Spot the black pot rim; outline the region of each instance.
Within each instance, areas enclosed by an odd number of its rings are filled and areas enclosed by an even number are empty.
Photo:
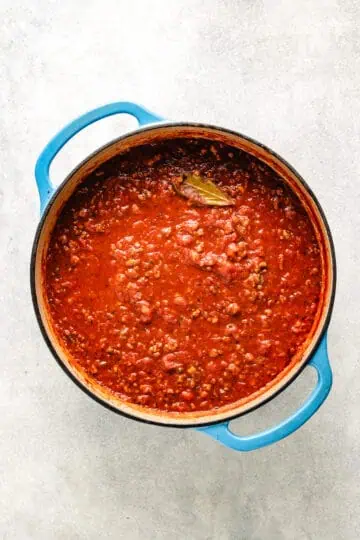
[[[50,351],[60,367],[81,390],[98,403],[110,410],[127,418],[148,424],[182,429],[193,428],[199,428],[229,422],[253,411],[272,400],[289,386],[302,372],[315,352],[329,325],[333,310],[337,278],[337,268],[334,244],[332,234],[324,212],[315,194],[300,174],[282,157],[270,148],[254,139],[239,132],[207,123],[185,122],[166,122],[153,123],[128,132],[114,139],[98,148],[81,161],[66,177],[53,192],[44,210],[37,227],[32,248],[30,262],[30,283],[32,303],[41,333]],[[238,137],[256,145],[281,162],[293,173],[308,193],[318,209],[322,221],[329,241],[331,255],[333,278],[327,314],[318,337],[313,343],[306,362],[286,383],[270,395],[245,411],[231,414],[224,419],[194,423],[180,424],[175,424],[170,421],[164,422],[142,418],[120,410],[95,394],[84,384],[74,376],[58,355],[49,337],[42,320],[36,296],[35,275],[35,264],[38,245],[43,226],[55,200],[72,176],[87,162],[100,152],[125,139],[140,132],[152,131],[165,127],[190,127],[214,130]]]

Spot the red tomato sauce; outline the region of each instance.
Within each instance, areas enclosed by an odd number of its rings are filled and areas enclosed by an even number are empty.
[[[319,302],[322,278],[320,250],[311,222],[300,202],[273,170],[258,160],[237,149],[204,140],[179,139],[133,149],[107,162],[86,178],[64,206],[52,234],[45,262],[45,287],[52,324],[58,338],[73,362],[99,383],[125,401],[159,410],[173,412],[207,411],[230,404],[255,392],[275,378],[291,361],[306,339],[313,325]],[[171,180],[184,173],[193,173],[210,178],[224,193],[233,198],[235,205],[226,207],[197,206],[175,193]]]

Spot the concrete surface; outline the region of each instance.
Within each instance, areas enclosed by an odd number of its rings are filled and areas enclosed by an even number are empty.
[[[360,456],[359,309],[360,163],[359,159],[360,75],[360,4],[355,0],[240,0],[138,1],[0,0],[0,64],[1,76],[0,185],[1,315],[0,442],[0,538],[6,540],[121,540],[357,540],[360,536]],[[207,121],[237,129],[264,142],[286,157],[305,177],[321,200],[334,234],[339,268],[337,299],[329,334],[329,347],[335,377],[333,391],[322,409],[303,429],[277,445],[249,454],[234,453],[199,433],[146,426],[122,418],[102,408],[79,391],[54,362],[43,341],[34,318],[29,293],[29,256],[39,210],[33,172],[34,161],[48,139],[69,120],[96,106],[119,99],[135,100],[168,118]],[[88,152],[134,124],[127,118],[112,119],[89,129],[66,148],[53,167],[52,176],[58,181]],[[236,422],[236,431],[248,434],[271,424],[293,410],[311,389],[313,374],[305,373],[288,391],[261,410]]]

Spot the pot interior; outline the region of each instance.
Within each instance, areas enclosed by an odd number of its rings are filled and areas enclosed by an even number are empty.
[[[236,133],[216,127],[196,124],[158,124],[128,134],[110,143],[97,151],[80,164],[63,182],[46,208],[40,223],[35,240],[32,264],[32,284],[35,305],[39,322],[45,338],[56,358],[69,375],[86,391],[103,404],[119,412],[144,421],[177,426],[202,425],[221,421],[240,415],[259,405],[273,396],[298,374],[314,350],[328,321],[332,304],[334,289],[334,255],[327,225],[321,209],[309,189],[295,171],[278,156],[258,143]],[[267,385],[251,395],[239,401],[212,411],[185,413],[167,413],[124,402],[94,381],[84,372],[75,366],[55,335],[48,312],[46,297],[44,293],[44,263],[49,243],[50,236],[62,207],[82,180],[100,165],[111,158],[136,146],[174,138],[197,138],[195,137],[221,142],[240,149],[259,159],[271,167],[296,194],[310,217],[321,249],[322,267],[322,289],[318,309],[313,326],[306,341],[287,367]]]

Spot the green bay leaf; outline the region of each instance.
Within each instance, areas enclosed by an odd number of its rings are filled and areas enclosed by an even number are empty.
[[[234,200],[221,190],[209,179],[193,174],[185,175],[178,181],[173,181],[173,187],[178,194],[188,199],[197,204],[209,206],[229,206],[234,204]]]

